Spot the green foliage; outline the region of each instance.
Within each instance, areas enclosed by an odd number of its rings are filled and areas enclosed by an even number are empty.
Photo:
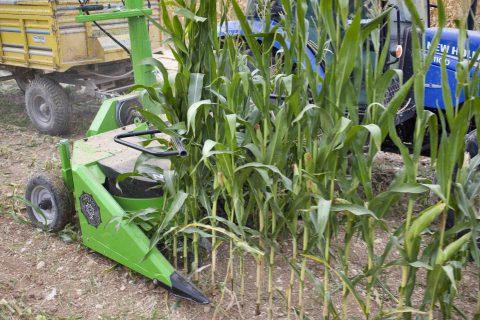
[[[412,1],[405,1],[412,14],[414,76],[404,81],[401,70],[385,68],[389,55],[389,43],[380,42],[380,28],[391,27],[389,12],[379,13],[368,24],[361,24],[361,2],[350,16],[347,1],[323,1],[312,3],[314,21],[306,19],[306,1],[281,0],[286,13],[282,17],[283,32],[271,25],[269,15],[261,35],[254,34],[238,1],[178,1],[173,2],[174,14],[170,15],[166,2],[161,1],[162,29],[168,36],[168,43],[179,64],[178,74],[170,76],[159,61],[144,61],[160,71],[164,80],[154,88],[146,88],[147,96],[165,116],[140,111],[150,123],[172,135],[182,137],[189,157],[171,159],[172,169],[164,172],[156,168],[164,177],[165,209],[131,214],[130,221],[141,221],[154,246],[160,241],[171,245],[175,261],[181,242],[185,269],[190,270],[187,262],[190,249],[194,255],[192,270],[199,269],[199,245],[201,237],[212,239],[212,281],[216,283],[218,247],[223,243],[229,244],[229,258],[224,284],[238,278],[242,301],[245,289],[244,254],[252,255],[257,263],[257,313],[260,309],[263,290],[263,267],[267,268],[268,315],[273,319],[274,273],[281,239],[291,239],[292,254],[285,257],[291,267],[290,281],[286,293],[288,317],[304,318],[306,275],[310,275],[318,286],[322,318],[349,318],[352,300],[364,318],[410,318],[414,316],[435,318],[438,311],[446,318],[452,318],[458,282],[470,251],[478,265],[480,258],[474,239],[479,236],[474,202],[480,183],[475,174],[480,160],[464,161],[464,137],[471,121],[479,122],[478,77],[470,77],[468,71],[474,66],[465,61],[458,65],[458,95],[463,91],[467,99],[461,109],[454,107],[455,96],[447,100],[447,113],[438,115],[423,109],[425,73],[433,58],[433,51],[423,54],[420,33],[424,28]],[[403,158],[403,168],[385,191],[377,193],[372,186],[373,163],[387,138],[394,143]],[[410,147],[400,139],[394,123],[396,114],[412,90],[417,109],[413,143]],[[419,177],[419,165],[427,134],[430,140],[432,165],[436,168],[437,184],[425,184]],[[218,38],[217,22],[223,23],[231,6],[245,33],[243,37]],[[325,64],[325,76],[321,78],[307,61],[307,32],[317,34],[317,65]],[[365,248],[366,258],[360,273],[352,271],[352,240],[357,236]],[[406,212],[400,212],[403,224],[395,231],[385,224],[384,218],[396,204],[407,202]],[[414,209],[429,189],[439,196],[438,203],[416,214]],[[394,269],[401,271],[397,293],[382,280]],[[454,209],[457,222],[455,228],[445,231],[448,209]],[[403,84],[388,102],[385,92],[396,80]],[[383,247],[377,245],[376,237],[378,232],[388,233],[388,244]],[[393,301],[387,307],[374,298],[379,290]],[[443,2],[439,1],[439,24],[444,24]],[[297,283],[298,302],[293,302],[292,293]],[[418,284],[423,281],[427,284],[425,291],[418,292]],[[445,72],[443,78],[446,98],[449,91]],[[306,261],[324,266],[321,273]],[[341,295],[341,303],[332,301],[334,295]],[[418,269],[426,269],[426,276],[419,276]],[[414,293],[423,297],[420,301],[412,299]],[[433,41],[432,48],[439,42],[438,35]],[[280,51],[273,43],[284,44]],[[459,231],[467,232],[456,240]],[[343,244],[333,244],[341,238]]]

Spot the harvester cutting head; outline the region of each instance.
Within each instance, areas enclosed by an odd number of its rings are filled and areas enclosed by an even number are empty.
[[[59,231],[72,219],[74,206],[80,223],[83,243],[93,250],[151,279],[156,283],[181,297],[203,304],[209,303],[208,298],[188,280],[180,275],[156,247],[151,245],[149,238],[140,227],[123,219],[127,212],[135,212],[144,209],[157,209],[168,208],[169,204],[164,205],[163,190],[159,187],[164,178],[159,174],[148,177],[129,174],[135,171],[135,167],[139,157],[149,165],[166,170],[170,170],[170,158],[188,156],[181,141],[150,128],[139,120],[133,122],[135,106],[149,107],[140,103],[139,94],[132,94],[108,100],[103,103],[85,138],[74,142],[72,155],[68,141],[63,141],[58,145],[62,162],[62,180],[57,176],[42,174],[34,176],[29,182],[26,193],[26,198],[30,205],[27,210],[32,221],[38,226],[51,231]],[[150,68],[141,63],[143,59],[152,57],[147,29],[146,16],[151,10],[144,7],[143,0],[126,0],[126,7],[105,13],[89,13],[102,8],[84,3],[79,7],[83,13],[77,17],[77,22],[127,18],[129,23],[131,46],[130,50],[136,84],[149,86],[155,82],[155,77]],[[148,154],[148,160],[143,159]]]
[[[210,302],[192,283],[179,274],[156,247],[151,248],[149,238],[139,226],[121,219],[127,212],[138,211],[145,209],[162,209],[163,205],[163,190],[158,186],[163,177],[159,175],[149,178],[142,176],[132,176],[122,180],[118,178],[135,171],[135,165],[140,157],[146,153],[152,156],[142,164],[166,170],[170,170],[170,161],[167,157],[188,156],[181,143],[156,130],[151,130],[144,124],[139,123],[109,131],[73,142],[73,154],[70,158],[68,141],[64,141],[59,145],[62,161],[63,179],[42,173],[32,178],[27,188],[26,199],[33,204],[28,208],[29,215],[36,225],[52,231],[59,231],[71,220],[74,202],[82,233],[83,243],[93,250],[153,280],[176,295],[203,304]],[[168,147],[157,144],[158,140],[169,141]],[[143,147],[146,139],[153,141],[148,147]]]

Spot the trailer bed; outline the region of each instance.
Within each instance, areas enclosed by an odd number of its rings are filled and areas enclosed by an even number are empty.
[[[50,71],[64,72],[76,66],[96,64],[121,60],[129,58],[128,54],[92,22],[79,23],[74,20],[79,13],[79,2],[72,0],[49,1],[45,0],[0,0],[0,66],[4,69],[20,67]],[[107,21],[101,21],[97,23],[128,48],[130,48],[127,19],[122,19]],[[153,53],[160,49],[161,35],[160,31],[150,23],[149,30]],[[159,11],[158,0],[146,1],[146,5],[151,7],[154,19],[159,19]],[[109,5],[113,8],[123,5],[120,0],[97,0],[95,4]]]

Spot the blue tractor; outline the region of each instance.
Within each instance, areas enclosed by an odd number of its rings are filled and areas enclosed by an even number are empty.
[[[457,44],[459,37],[460,29],[444,28],[432,62],[426,75],[425,88],[425,108],[435,112],[445,110],[445,104],[442,93],[442,61],[445,54],[446,71],[451,92],[455,93],[457,82],[455,74],[459,50]],[[391,56],[386,65],[391,68],[401,69],[403,73],[403,80],[407,81],[413,74],[411,47],[412,27],[412,18],[403,1],[399,0],[381,1],[383,11],[391,7],[391,20],[393,25],[389,39]],[[437,27],[432,27],[432,17],[438,6],[427,0],[414,0],[420,17],[424,22],[426,27],[424,37],[424,43],[425,49],[429,49],[438,31]],[[401,138],[406,142],[411,141],[416,112],[416,107],[410,98],[396,115],[396,122]],[[466,59],[472,59],[476,50],[480,48],[480,32],[475,30],[475,17],[477,13],[477,0],[473,0],[470,4],[467,21],[468,29],[465,55]],[[258,0],[248,2],[247,15],[252,32],[260,34],[265,30],[266,22],[257,14],[265,8],[265,0],[260,4]],[[323,64],[318,64],[315,58],[317,53],[316,42],[316,32],[312,29],[309,33],[309,41],[306,49],[308,58],[313,68],[322,78],[324,74]],[[244,32],[239,21],[229,21],[219,27],[219,37],[242,37]],[[271,13],[271,25],[281,29],[281,16],[283,9],[280,0],[272,0],[268,6]],[[477,154],[478,149],[475,129],[472,125],[470,133],[466,136],[467,150],[472,157]],[[307,19],[314,21],[314,11],[312,7],[312,1],[308,1],[308,7],[306,13]],[[361,23],[368,23],[371,19],[365,9],[365,16]],[[461,95],[457,102],[460,107],[465,100]],[[394,92],[398,85],[393,84],[389,92]],[[350,0],[352,7],[355,1]],[[277,42],[277,49],[281,49]],[[382,32],[387,32],[386,27]],[[263,41],[259,37],[257,41]],[[310,28],[314,28],[312,23]]]

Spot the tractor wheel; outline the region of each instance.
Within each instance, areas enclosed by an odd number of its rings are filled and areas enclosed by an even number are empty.
[[[71,110],[71,106],[67,94],[61,86],[55,81],[51,79],[43,77],[37,77],[27,86],[25,98],[26,102],[26,108],[30,119],[35,127],[42,133],[53,135],[59,135],[67,132],[68,128]]]
[[[34,226],[41,228],[46,231],[55,232],[61,231],[72,218],[74,210],[72,198],[71,194],[60,177],[53,174],[42,173],[33,175],[28,182],[25,194],[25,198],[27,202],[27,212],[30,219]]]

